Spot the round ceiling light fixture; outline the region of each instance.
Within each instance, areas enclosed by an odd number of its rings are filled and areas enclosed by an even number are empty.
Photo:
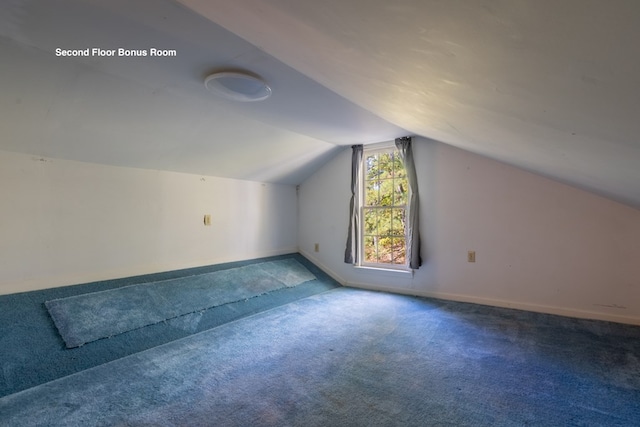
[[[272,92],[271,88],[259,77],[250,73],[242,71],[224,71],[214,73],[206,77],[204,82],[207,89],[227,99],[236,101],[247,102],[251,102],[264,100],[271,96]]]

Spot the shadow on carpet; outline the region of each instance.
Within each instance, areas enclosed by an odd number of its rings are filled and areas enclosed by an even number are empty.
[[[0,399],[0,424],[14,426],[51,425],[61,426],[122,425],[187,426],[191,425],[260,426],[302,425],[307,426],[419,426],[430,425],[489,426],[537,425],[632,426],[640,419],[639,328],[472,305],[343,288],[339,288],[310,297]]]

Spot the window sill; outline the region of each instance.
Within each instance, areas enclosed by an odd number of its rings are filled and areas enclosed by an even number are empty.
[[[379,274],[380,273],[395,275],[405,275],[413,277],[414,270],[410,269],[400,269],[386,268],[374,266],[358,265],[360,266],[354,266],[354,268],[368,272]]]

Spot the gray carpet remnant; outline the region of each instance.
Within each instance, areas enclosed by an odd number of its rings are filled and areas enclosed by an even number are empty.
[[[248,299],[285,287],[292,287],[317,278],[297,261],[291,258],[260,263],[203,274],[149,283],[145,283],[47,301],[45,304],[67,347],[72,348],[103,338],[107,338],[132,330],[232,302]]]

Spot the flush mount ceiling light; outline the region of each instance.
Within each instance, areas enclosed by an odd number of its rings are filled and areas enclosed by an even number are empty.
[[[252,74],[246,72],[232,71],[226,71],[222,72],[217,72],[210,75],[205,79],[205,85],[207,89],[227,99],[244,102],[251,102],[264,100],[271,96],[272,90],[261,78]]]

